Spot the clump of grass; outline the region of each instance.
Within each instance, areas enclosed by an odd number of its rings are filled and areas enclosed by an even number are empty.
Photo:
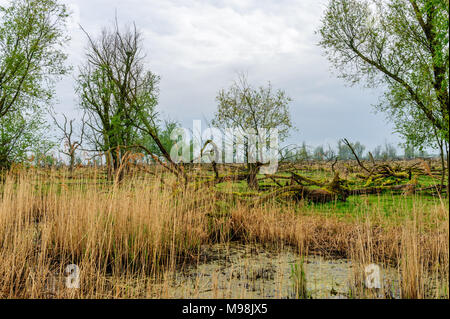
[[[291,279],[295,298],[298,299],[308,299],[309,295],[307,289],[307,281],[305,272],[304,267],[304,260],[303,256],[297,265],[297,263],[291,264]]]

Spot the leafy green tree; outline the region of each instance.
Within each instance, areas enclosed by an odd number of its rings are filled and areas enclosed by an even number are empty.
[[[13,163],[24,162],[32,154],[36,158],[37,153],[41,154],[43,152],[40,151],[36,153],[36,150],[48,149],[46,147],[52,143],[42,137],[45,133],[45,129],[49,128],[45,122],[42,114],[35,112],[31,112],[27,114],[24,112],[18,112],[16,113],[8,113],[0,119],[0,168],[8,168]]]
[[[300,160],[308,160],[310,158],[310,154],[309,153],[308,148],[305,142],[303,142],[301,147],[300,148],[298,152],[298,156]]]
[[[325,152],[323,147],[321,144],[314,149],[313,154],[314,159],[317,160],[321,161],[323,160],[325,156]]]
[[[445,141],[436,128],[430,124],[424,116],[416,110],[412,109],[408,109],[398,113],[398,115],[395,119],[398,134],[399,133],[406,138],[406,148],[410,147],[418,150],[421,154],[414,153],[414,156],[424,157],[425,149],[426,147],[430,147],[434,149],[438,149],[441,162],[442,176],[441,181],[441,185],[444,185],[445,177],[447,170],[445,163],[445,157],[449,157],[449,143]]]
[[[388,115],[400,133],[406,135],[411,140],[425,142],[423,131],[432,136],[436,134],[448,147],[449,139],[449,56],[448,30],[449,0],[330,0],[319,30],[321,37],[320,45],[325,48],[327,56],[340,75],[351,83],[364,83],[369,87],[382,87],[385,91],[384,97],[377,107]],[[411,134],[423,123],[420,135]]]
[[[86,54],[86,61],[80,69],[77,88],[80,97],[81,107],[87,114],[86,129],[87,138],[94,147],[94,151],[103,153],[106,157],[108,168],[109,177],[112,178],[112,173],[119,168],[124,153],[139,146],[142,139],[142,130],[150,129],[156,135],[151,137],[154,141],[157,137],[156,128],[157,117],[156,108],[158,97],[158,89],[159,77],[151,72],[146,70],[144,66],[145,55],[142,51],[142,37],[136,28],[124,30],[120,30],[117,21],[112,29],[104,29],[98,39],[93,39],[86,33],[89,42]]]
[[[270,83],[266,86],[254,87],[249,84],[245,75],[241,74],[239,77],[228,90],[220,90],[217,96],[218,108],[211,123],[215,126],[222,129],[229,128],[242,130],[244,132],[251,130],[256,133],[260,140],[266,139],[262,131],[263,130],[278,129],[278,140],[282,141],[287,137],[292,125],[289,109],[289,105],[291,98],[286,95],[285,91],[281,90],[274,91]],[[256,175],[258,164],[249,162],[248,150],[249,146],[247,142],[244,142],[245,159],[249,173],[247,181],[250,187],[257,188]]]
[[[171,134],[173,130],[180,127],[179,123],[175,121],[166,120],[162,125],[157,125],[157,128],[159,139],[166,150],[171,150],[175,143],[171,138]],[[161,158],[165,157],[164,156],[156,142],[149,135],[145,134],[141,138],[140,144],[147,148],[151,153]]]
[[[337,146],[338,154],[339,159],[344,160],[348,160],[352,158],[353,156],[349,147],[344,144],[340,139]]]
[[[377,145],[372,151],[371,153],[374,159],[378,160],[382,158],[381,154],[382,152],[382,147],[381,145]]]
[[[263,128],[266,129],[277,128],[280,142],[286,139],[293,126],[289,110],[289,105],[291,98],[286,95],[285,91],[279,89],[275,91],[270,83],[266,86],[262,86],[255,88],[249,84],[245,75],[240,74],[239,77],[228,90],[220,90],[216,98],[219,105],[212,122],[216,127],[230,128],[238,128],[244,130],[252,129],[257,132]]]
[[[343,160],[355,159],[353,153],[350,148],[344,143],[340,140],[338,142],[338,157]],[[353,149],[358,157],[358,158],[362,158],[363,157],[363,153],[365,149],[365,146],[363,145],[358,141],[350,144]]]
[[[33,164],[40,167],[51,167],[56,165],[58,161],[57,160],[52,151],[56,145],[56,143],[52,141],[40,141],[40,143],[32,147],[31,151],[33,160]]]
[[[415,158],[416,154],[414,146],[409,144],[406,144],[404,150],[404,155],[405,159],[411,159]]]
[[[0,6],[0,148],[0,167],[6,168],[16,161],[22,161],[30,150],[31,146],[35,146],[45,139],[45,123],[42,115],[44,108],[50,104],[54,95],[54,82],[67,72],[68,68],[64,64],[67,55],[63,52],[63,46],[68,40],[66,33],[66,22],[68,15],[65,6],[54,0],[12,0],[7,8]]]
[[[354,145],[353,143],[353,147],[355,151],[358,156],[358,157],[363,158],[364,154],[364,149],[365,151],[366,147],[358,141],[357,142],[356,141]]]
[[[385,160],[391,159],[395,159],[397,156],[397,151],[395,147],[395,146],[390,143],[385,142],[384,147],[381,154],[381,158]]]

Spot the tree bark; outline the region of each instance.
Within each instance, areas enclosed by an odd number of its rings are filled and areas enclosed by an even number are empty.
[[[258,190],[259,188],[259,186],[257,178],[257,173],[259,169],[260,165],[259,165],[256,163],[248,163],[247,166],[248,169],[247,182],[249,188],[254,190]]]

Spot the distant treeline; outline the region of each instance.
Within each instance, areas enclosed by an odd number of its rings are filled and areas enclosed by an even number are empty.
[[[289,161],[314,160],[326,160],[326,161],[335,159],[342,160],[347,160],[356,159],[350,148],[340,140],[337,144],[333,146],[328,144],[327,146],[322,145],[314,146],[307,145],[304,141],[301,146],[283,150],[282,155],[282,159]],[[402,149],[401,147],[397,148],[391,143],[386,142],[384,145],[379,145],[369,151],[366,146],[358,141],[351,144],[357,156],[361,159],[370,159],[370,153],[374,160],[411,159],[429,157],[436,157],[440,155],[430,154],[425,149],[417,149],[410,145],[405,145]]]

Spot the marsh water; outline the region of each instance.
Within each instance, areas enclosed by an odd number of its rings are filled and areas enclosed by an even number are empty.
[[[198,262],[175,274],[169,289],[169,297],[180,298],[298,298],[296,282],[301,278],[305,278],[307,295],[308,298],[351,298],[351,285],[355,272],[355,266],[350,260],[326,258],[320,256],[312,255],[303,258],[288,246],[281,249],[272,249],[255,244],[247,245],[232,243],[206,246],[202,249]],[[396,285],[396,279],[397,275],[395,269],[382,269],[381,274],[383,282],[389,285]]]

